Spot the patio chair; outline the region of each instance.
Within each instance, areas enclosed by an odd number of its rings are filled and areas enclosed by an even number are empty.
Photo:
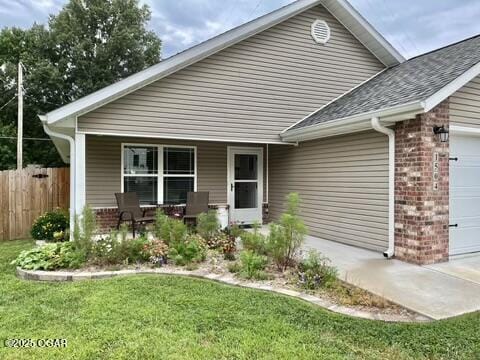
[[[193,220],[196,225],[198,215],[208,212],[209,208],[208,209],[209,197],[209,192],[187,192],[187,200],[184,217],[183,219],[185,224],[188,221]]]
[[[121,223],[125,221],[130,221],[132,225],[132,230],[133,236],[135,239],[135,234],[136,226],[139,224],[153,223],[155,220],[155,216],[146,216],[146,210],[140,208],[140,203],[136,192],[128,192],[126,193],[115,193],[115,197],[116,197],[119,215],[117,226],[117,229],[119,229]]]

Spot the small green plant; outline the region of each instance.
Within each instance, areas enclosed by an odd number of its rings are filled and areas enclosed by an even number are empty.
[[[182,240],[169,243],[169,250],[168,257],[177,265],[183,266],[204,261],[206,257],[207,248],[203,239],[203,238],[196,234],[188,236]]]
[[[81,216],[76,216],[75,220],[73,237],[74,241],[73,241],[75,249],[83,253],[85,258],[89,257],[91,253],[93,245],[93,237],[96,230],[96,221],[95,214],[91,208],[88,205],[83,208]]]
[[[144,253],[144,246],[150,242],[144,237],[140,237],[135,239],[129,239],[118,236],[118,232],[113,231],[108,235],[93,243],[90,258],[92,263],[96,265],[106,265],[129,264],[148,261],[149,257]]]
[[[119,232],[118,232],[120,236],[120,240],[122,241],[126,241],[128,236],[128,225],[126,223],[122,223],[119,228]]]
[[[68,230],[64,230],[66,231],[57,231],[53,233],[53,241],[56,242],[60,242],[67,241],[68,239],[69,234]]]
[[[245,250],[240,253],[240,259],[241,269],[239,273],[243,278],[252,279],[263,280],[267,278],[267,276],[264,270],[267,264],[267,257],[256,253],[250,250]]]
[[[118,262],[117,256],[118,234],[116,231],[112,231],[109,236],[105,236],[93,243],[90,254],[90,262],[96,265],[112,265]]]
[[[143,251],[145,245],[149,242],[145,236],[141,236],[133,239],[121,239],[117,248],[118,258],[125,264],[139,263],[143,262],[148,261],[148,256],[147,258]]]
[[[279,224],[274,223],[270,225],[270,233],[268,239],[268,252],[273,259],[279,270],[284,271],[289,267],[294,265],[295,260],[302,245],[306,234],[307,233],[305,225],[298,215],[298,210],[300,202],[299,195],[296,193],[290,193],[287,197],[287,211],[281,216]]]
[[[240,237],[243,249],[252,251],[258,254],[262,255],[266,255],[268,251],[267,246],[267,239],[264,235],[260,233],[260,223],[253,223],[253,232],[244,231],[240,235]]]
[[[198,216],[196,229],[199,235],[207,241],[219,234],[220,228],[220,223],[218,219],[216,210],[211,210],[205,213],[202,213]]]
[[[227,234],[235,239],[241,237],[241,236],[245,231],[236,223],[231,223],[229,227],[226,230]],[[257,224],[259,225],[258,222]]]
[[[238,272],[239,274],[242,269],[242,266],[240,262],[233,262],[229,264],[228,263],[227,269],[228,267],[229,272],[237,274]]]
[[[69,268],[73,269],[81,267],[84,263],[85,259],[81,253],[75,250],[71,242],[64,242],[62,243],[53,243],[21,252],[17,258],[10,264],[29,270],[52,270]]]
[[[162,239],[168,246],[172,243],[176,243],[180,242],[185,239],[188,234],[188,228],[182,221],[175,219],[169,217],[160,210],[158,210],[156,214],[156,219],[154,228],[154,232],[157,239]]]
[[[298,264],[299,283],[303,288],[313,290],[322,287],[330,287],[336,282],[338,273],[335,267],[331,266],[329,258],[324,257],[318,252],[314,250],[310,250],[307,255],[307,257]]]
[[[57,210],[55,211],[47,212],[36,219],[31,229],[31,236],[36,240],[44,240],[52,242],[53,241],[58,242],[68,240],[64,237],[69,226],[69,221],[68,214],[61,210]]]

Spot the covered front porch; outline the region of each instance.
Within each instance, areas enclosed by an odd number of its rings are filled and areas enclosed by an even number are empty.
[[[226,227],[230,223],[251,224],[255,222],[266,222],[268,213],[268,144],[218,142],[111,136],[81,135],[77,134],[76,141],[77,150],[76,155],[77,180],[75,186],[77,199],[76,203],[77,213],[87,204],[96,211],[100,227],[105,229],[114,226],[118,217],[115,193],[122,192],[136,192],[143,207],[150,209],[162,208],[168,213],[182,213],[185,206],[188,192],[193,191],[209,192],[209,207],[217,210],[222,226]]]

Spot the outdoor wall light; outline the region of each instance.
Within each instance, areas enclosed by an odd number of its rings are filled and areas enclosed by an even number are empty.
[[[438,136],[441,142],[444,143],[448,142],[449,138],[449,132],[443,125],[441,126],[434,126],[433,129],[434,134]]]

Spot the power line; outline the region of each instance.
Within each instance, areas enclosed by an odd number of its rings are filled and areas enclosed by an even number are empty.
[[[230,21],[230,17],[234,12],[235,7],[236,9],[237,1],[232,1],[230,4],[230,6],[226,12],[225,11],[226,16],[224,16],[224,19],[228,21]]]
[[[375,12],[378,8],[378,6],[376,6],[370,1],[372,0],[366,0],[366,6],[370,7],[369,8],[369,10],[374,16],[375,14]],[[400,37],[397,40],[397,44],[401,49],[404,54],[406,54],[408,53],[408,49],[404,44]],[[385,30],[386,29],[383,22],[378,21],[378,26],[380,31],[381,30],[381,32],[385,33],[387,32],[382,30]],[[380,29],[380,24],[383,29]]]
[[[38,101],[45,104],[46,103],[53,105],[56,105],[54,106],[58,107],[62,105],[58,103],[53,103],[53,102],[42,99]],[[35,99],[37,98],[32,95],[26,94],[24,96],[28,98]]]
[[[420,54],[421,52],[419,48],[417,47],[416,43],[412,37],[411,36],[408,30],[405,30],[404,33],[406,40],[411,44],[412,48],[412,50],[416,51],[417,54]],[[384,8],[389,14],[393,14],[395,13],[388,2],[389,1],[383,0],[381,0],[381,6],[382,4]]]
[[[51,139],[41,138],[30,138],[24,137],[23,140],[27,140],[42,141],[52,141]],[[7,136],[0,136],[0,139],[17,139],[17,137]]]
[[[251,18],[255,13],[260,6],[262,4],[263,0],[259,0],[257,4],[251,13],[250,12],[249,18]]]
[[[17,97],[17,94],[15,94],[11,99],[0,108],[0,111],[4,109],[7,105]]]

